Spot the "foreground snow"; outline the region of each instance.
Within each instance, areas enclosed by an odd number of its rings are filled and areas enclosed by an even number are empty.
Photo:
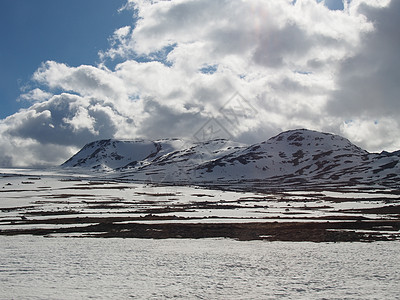
[[[239,242],[227,239],[171,240],[65,238],[49,238],[26,236],[6,237],[0,235],[0,299],[167,299],[171,298],[184,299],[397,299],[400,288],[400,275],[399,271],[400,242],[354,243],[296,243],[276,242],[266,243],[261,241]]]

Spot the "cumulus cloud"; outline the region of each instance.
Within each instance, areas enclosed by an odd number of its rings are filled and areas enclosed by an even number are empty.
[[[104,117],[98,122],[94,117],[96,114],[96,104],[92,103],[89,99],[74,95],[64,93],[64,94],[54,96],[47,101],[35,104],[28,109],[24,109],[2,121],[2,125],[7,129],[3,132],[9,136],[21,138],[32,139],[42,144],[50,144],[79,146],[89,140],[96,138],[106,138],[113,135],[116,131],[114,122],[110,116],[107,121]]]
[[[397,34],[399,5],[396,1],[359,0],[345,1],[326,0],[236,1],[190,0],[160,1],[128,1],[125,7],[134,11],[135,25],[118,28],[110,39],[110,48],[99,52],[101,64],[94,66],[84,65],[73,67],[54,61],[45,62],[33,75],[32,81],[39,86],[22,95],[21,99],[34,101],[32,106],[0,121],[0,163],[4,165],[58,164],[85,143],[101,138],[146,138],[177,137],[196,138],[198,132],[210,124],[215,127],[214,137],[228,137],[249,143],[264,140],[283,130],[303,127],[343,134],[369,150],[380,150],[400,145],[394,129],[399,129],[395,116],[399,112],[397,79],[399,67],[395,58],[399,47]]]
[[[39,88],[34,88],[34,89],[29,91],[29,92],[22,94],[20,96],[18,100],[23,100],[33,102],[39,102],[44,101],[50,98],[52,95],[51,93],[44,91]]]

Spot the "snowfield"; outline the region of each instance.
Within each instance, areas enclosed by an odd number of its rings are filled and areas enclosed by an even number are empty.
[[[163,299],[167,298],[186,299],[397,299],[400,291],[400,275],[399,271],[400,242],[350,243],[269,242],[257,241],[240,242],[229,239],[169,239],[165,240],[137,239],[47,238],[35,236],[0,236],[0,299]]]

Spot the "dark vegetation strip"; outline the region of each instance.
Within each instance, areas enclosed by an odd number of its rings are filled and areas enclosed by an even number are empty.
[[[206,224],[198,223],[192,224],[178,223],[146,224],[140,223],[118,224],[111,222],[103,222],[96,225],[80,226],[68,228],[48,229],[26,229],[4,230],[0,231],[0,235],[19,235],[23,234],[47,236],[54,234],[61,234],[66,235],[74,233],[88,234],[85,236],[109,238],[148,238],[155,239],[178,238],[230,238],[244,241],[255,240],[280,241],[299,241],[322,242],[354,242],[356,241],[367,242],[399,239],[400,221],[388,221],[381,220],[364,222],[363,221],[349,222],[281,222],[259,223],[218,223]],[[394,233],[387,235],[383,235],[377,230],[382,227]],[[367,232],[360,232],[357,230],[362,230]]]

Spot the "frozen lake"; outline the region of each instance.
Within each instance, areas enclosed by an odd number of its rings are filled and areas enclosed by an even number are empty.
[[[173,239],[163,240],[139,239],[53,238],[22,236],[0,236],[0,299],[128,299],[167,299],[171,298],[188,299],[399,299],[400,289],[400,242],[350,243],[313,243],[249,241],[241,242],[228,239]]]

